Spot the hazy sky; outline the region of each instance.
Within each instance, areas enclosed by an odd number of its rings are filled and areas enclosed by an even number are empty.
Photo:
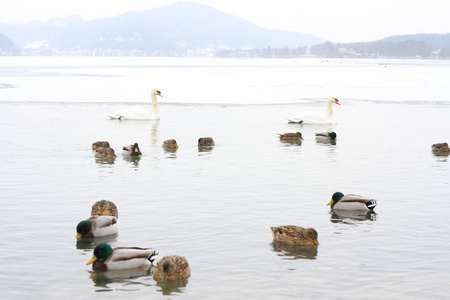
[[[370,1],[358,0],[265,0],[191,0],[197,2],[211,6],[219,10],[233,14],[259,26],[274,29],[284,29],[308,33],[333,42],[345,42],[372,41],[392,35],[423,33],[450,33],[449,0],[374,0]],[[18,24],[36,20],[46,21],[56,17],[65,17],[71,15],[78,15],[87,20],[116,16],[126,12],[156,8],[178,2],[178,0],[30,0],[13,0],[1,6],[0,13],[0,23]]]

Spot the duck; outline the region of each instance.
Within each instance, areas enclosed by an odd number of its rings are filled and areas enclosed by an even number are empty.
[[[138,107],[132,107],[126,108],[119,110],[112,114],[107,116],[111,119],[126,120],[159,120],[160,118],[158,112],[158,107],[157,100],[156,96],[163,97],[160,90],[156,89],[151,90],[152,112],[146,110]]]
[[[337,137],[337,134],[334,132],[321,132],[319,133],[315,133],[315,136],[317,140],[322,141],[335,141]]]
[[[178,148],[178,147],[177,143],[175,139],[169,139],[164,141],[162,147],[165,148]]]
[[[94,154],[96,158],[112,158],[116,157],[114,149],[110,148],[106,148],[100,147],[96,149]]]
[[[326,109],[327,113],[325,114],[313,111],[308,111],[294,115],[294,116],[287,118],[290,123],[313,124],[335,124],[336,122],[334,118],[332,106],[333,102],[335,104],[341,105],[338,99],[334,97],[329,97],[326,104]]]
[[[142,154],[139,148],[138,143],[134,143],[133,145],[128,145],[123,147],[123,149],[122,154],[125,156],[138,156],[142,155]]]
[[[110,148],[110,146],[109,142],[105,141],[97,141],[92,144],[92,150],[95,150],[101,147],[104,148]]]
[[[79,222],[76,228],[77,232],[76,238],[78,240],[82,238],[91,238],[100,237],[118,234],[117,217],[113,216],[92,216],[87,219]]]
[[[294,133],[290,133],[278,134],[280,140],[303,140],[302,135],[300,132],[296,132]]]
[[[170,255],[164,257],[160,260],[158,262],[154,271],[154,275],[153,276],[154,280],[159,281],[164,281],[169,280],[167,281],[182,279],[190,277],[190,267],[185,257],[176,255]]]
[[[377,200],[366,197],[353,194],[348,194],[344,195],[343,193],[339,192],[335,192],[332,196],[331,201],[326,205],[331,205],[331,209],[340,210],[355,210],[366,211],[373,210],[377,205]]]
[[[441,152],[450,152],[450,150],[448,145],[445,141],[444,143],[438,143],[431,145],[432,151]]]
[[[92,207],[91,212],[91,216],[101,216],[99,215],[106,216],[113,216],[117,218],[118,218],[118,211],[117,207],[112,201],[106,200],[100,200],[95,203]]]
[[[274,240],[278,242],[283,243],[298,245],[319,245],[318,239],[318,235],[317,231],[313,228],[305,228],[300,226],[290,225],[286,225],[284,226],[274,227],[270,227],[270,232],[272,233]]]
[[[213,146],[215,145],[214,141],[212,137],[203,137],[198,139],[198,147],[204,147]]]
[[[93,257],[88,261],[86,265],[93,264],[92,268],[95,271],[104,271],[113,270],[132,269],[147,266],[152,263],[159,256],[159,252],[150,248],[128,247],[117,247],[113,249],[110,245],[103,243],[96,246],[94,250]]]

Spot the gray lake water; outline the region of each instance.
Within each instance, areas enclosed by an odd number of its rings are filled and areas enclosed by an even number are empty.
[[[0,286],[4,299],[84,299],[88,298],[185,299],[446,299],[450,291],[449,187],[450,177],[448,157],[431,153],[430,144],[450,141],[450,61],[397,60],[241,59],[73,58],[10,58],[0,57],[0,219],[3,227],[0,242]],[[149,274],[128,272],[94,273],[86,263],[92,257],[92,246],[103,241],[118,246],[153,247],[163,256],[173,254],[185,256],[191,265],[191,277],[184,284],[157,284]],[[112,200],[119,208],[119,236],[78,244],[75,237],[75,225],[90,214],[91,206],[100,199]],[[319,248],[298,250],[273,245],[269,227],[290,224],[316,228],[319,234]],[[379,202],[374,214],[335,214],[326,205],[335,191],[375,197]],[[149,109],[150,89],[159,88],[164,96],[159,102],[160,121],[110,121],[105,115],[133,104]],[[290,125],[284,117],[306,110],[325,111],[325,100],[331,96],[338,97],[342,105],[333,107],[338,125]],[[108,140],[118,156],[113,161],[95,160],[90,145],[97,140]],[[139,142],[143,156],[138,160],[127,159],[120,154],[123,145]],[[277,133],[301,131],[305,140],[300,144],[280,142]],[[316,142],[314,132],[337,131],[336,145]],[[199,151],[197,138],[212,136],[217,144],[211,150]],[[163,141],[171,138],[177,139],[179,150],[170,153],[161,148]]]

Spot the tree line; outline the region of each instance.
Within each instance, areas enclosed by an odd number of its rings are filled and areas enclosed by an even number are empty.
[[[375,42],[355,43],[335,43],[327,42],[310,47],[300,47],[292,49],[287,47],[281,48],[247,49],[223,49],[217,52],[217,57],[294,57],[311,56],[333,58],[350,58],[354,57],[369,58],[394,57],[405,58],[435,58],[450,59],[450,47],[435,49],[430,45],[422,41],[410,40],[395,42],[387,40],[380,40]]]

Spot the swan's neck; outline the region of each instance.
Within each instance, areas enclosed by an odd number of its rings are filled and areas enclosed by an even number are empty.
[[[329,119],[333,119],[334,118],[333,116],[333,112],[332,105],[333,101],[327,101],[327,116]]]
[[[157,116],[158,115],[158,111],[157,102],[156,95],[152,94],[151,96],[152,100],[152,111],[154,116]]]

